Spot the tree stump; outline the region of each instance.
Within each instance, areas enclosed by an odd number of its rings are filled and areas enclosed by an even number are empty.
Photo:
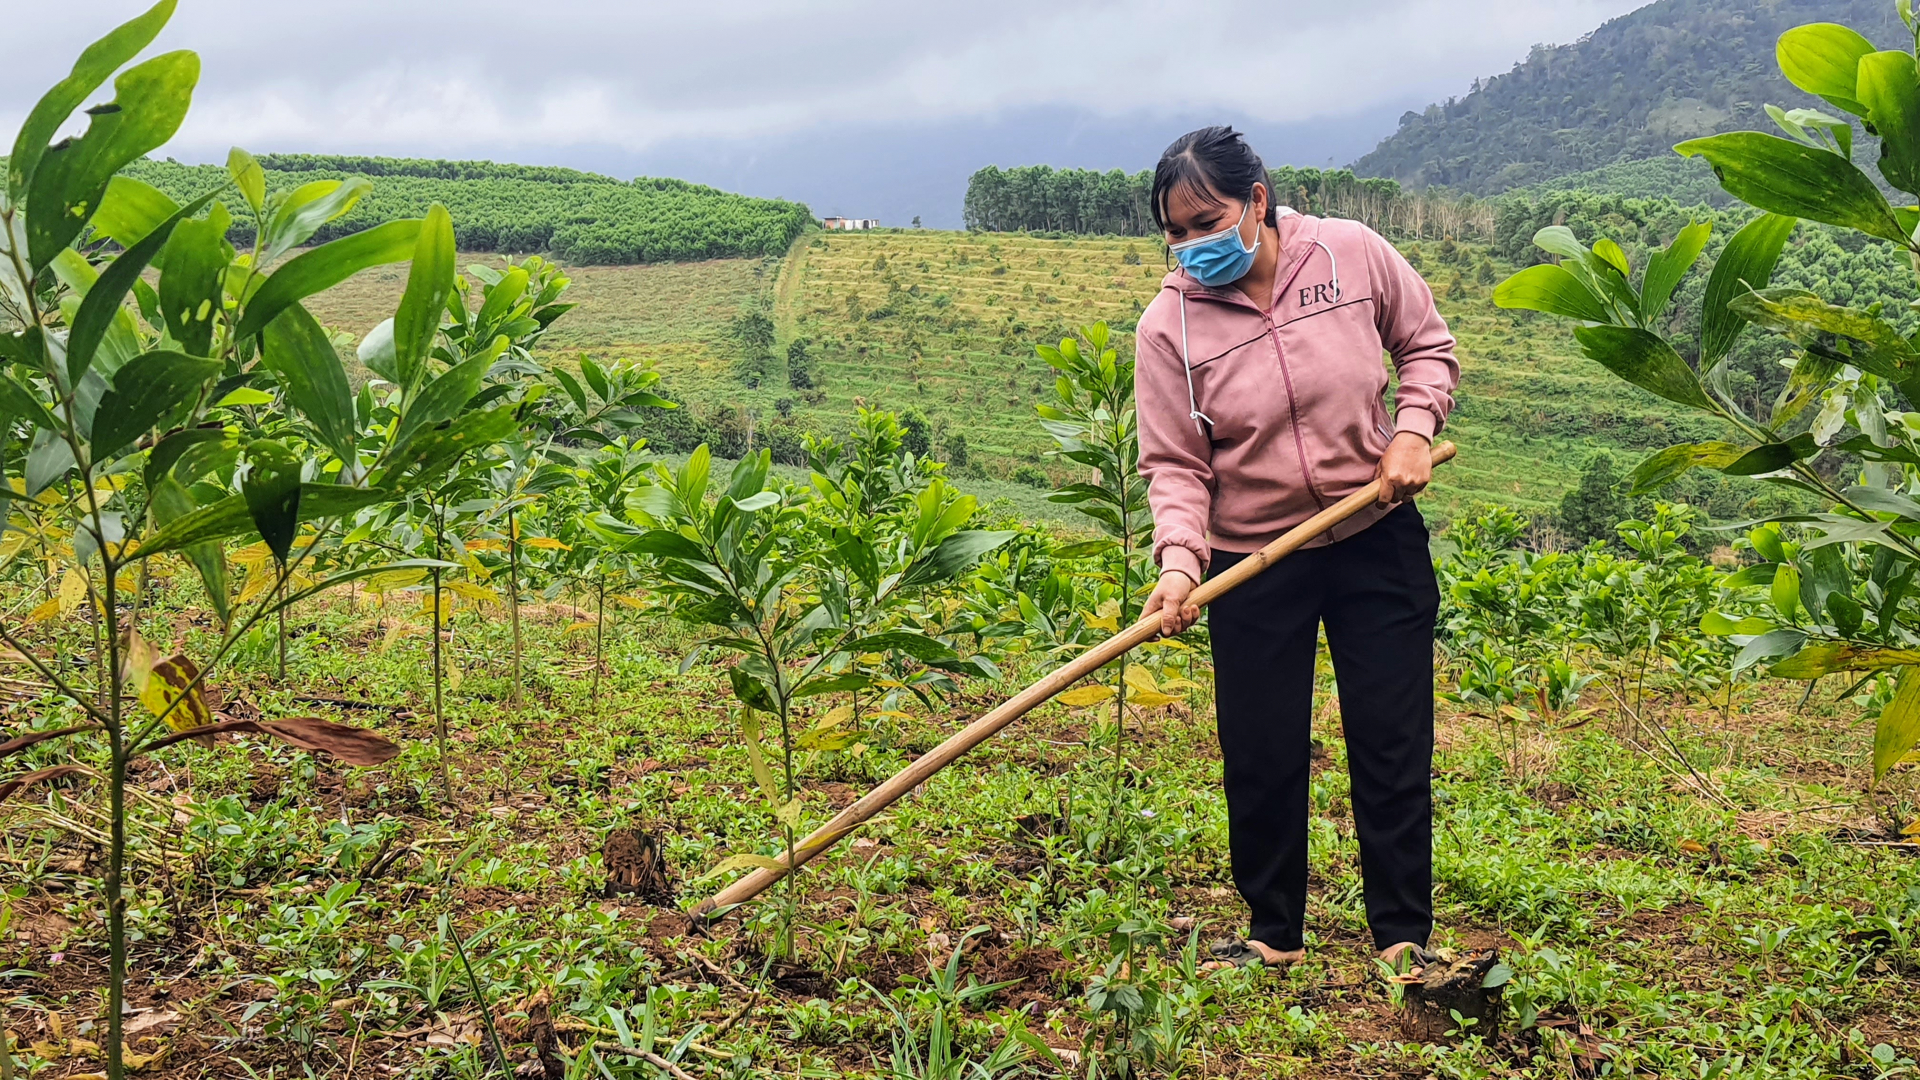
[[[607,879],[602,891],[602,896],[634,895],[651,904],[660,905],[671,904],[675,898],[675,890],[670,871],[656,839],[645,831],[634,829],[615,829],[610,832],[603,846],[603,862]]]
[[[1492,949],[1459,957],[1446,950],[1437,950],[1440,961],[1426,966],[1419,978],[1395,977],[1404,987],[1400,1022],[1411,1039],[1426,1042],[1445,1042],[1471,1034],[1491,1042],[1497,1038],[1502,1015],[1504,986],[1512,972],[1499,958],[1497,950]]]

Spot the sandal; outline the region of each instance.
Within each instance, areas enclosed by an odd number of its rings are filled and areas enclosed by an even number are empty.
[[[1222,938],[1211,943],[1208,950],[1211,964],[1226,964],[1238,968],[1285,966],[1284,964],[1270,964],[1261,950],[1238,938]]]
[[[1392,961],[1375,958],[1372,975],[1383,982],[1404,985],[1421,981],[1427,968],[1443,962],[1443,958],[1435,951],[1417,944],[1406,943],[1406,947],[1400,950]]]

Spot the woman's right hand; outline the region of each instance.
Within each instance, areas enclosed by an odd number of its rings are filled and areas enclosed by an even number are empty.
[[[1150,616],[1158,613],[1161,619],[1161,637],[1173,637],[1191,626],[1199,619],[1199,608],[1189,602],[1190,595],[1196,586],[1194,581],[1181,571],[1170,570],[1163,572],[1145,605],[1143,616]]]

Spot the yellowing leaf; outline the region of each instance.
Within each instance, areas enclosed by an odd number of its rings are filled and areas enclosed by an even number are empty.
[[[381,649],[383,653],[390,651],[393,645],[404,636],[417,633],[426,633],[425,628],[402,621],[396,621],[387,628]]]
[[[796,797],[777,809],[775,815],[778,822],[791,828],[798,828],[804,807],[802,797]]]
[[[639,609],[644,608],[646,603],[644,599],[638,596],[617,595],[610,598],[615,601],[617,605],[633,609]]]
[[[269,593],[276,584],[278,577],[277,573],[263,568],[255,569],[250,568],[237,602],[243,604],[252,602]]]
[[[1902,830],[1902,835],[1907,836],[1920,836],[1920,819],[1917,819]]]
[[[700,881],[745,868],[766,869],[778,872],[783,868],[781,863],[770,857],[754,854],[739,854],[726,858],[695,880]]]
[[[1109,616],[1085,616],[1084,620],[1089,626],[1111,632],[1117,632],[1119,628],[1117,619]]]
[[[158,660],[157,651],[135,630],[129,629],[122,660],[122,678],[127,691],[137,697],[143,694],[150,680],[152,670]]]
[[[363,587],[370,593],[383,596],[387,593],[411,586],[426,578],[428,571],[424,568],[409,568],[382,572],[369,575],[362,582]]]
[[[1142,692],[1158,694],[1162,692],[1150,671],[1143,666],[1137,664],[1128,666],[1125,671],[1124,680],[1129,687]]]
[[[29,537],[22,533],[16,532],[9,532],[4,540],[0,540],[0,566],[12,560],[20,551],[24,549],[29,541]]]
[[[212,722],[212,716],[205,699],[203,685],[194,685],[200,669],[184,654],[178,654],[153,666],[138,699],[157,716],[164,714],[166,722],[174,731],[186,731]]]
[[[1920,741],[1920,669],[1910,666],[1900,669],[1893,699],[1886,705],[1877,721],[1873,753],[1874,778],[1876,783],[1910,750]]]
[[[502,597],[494,590],[463,580],[447,581],[445,587],[452,592],[475,602],[498,604],[503,602]]]
[[[1141,708],[1152,708],[1164,706],[1177,702],[1180,698],[1157,692],[1137,690],[1130,686],[1127,696],[1128,702]]]
[[[1682,839],[1678,846],[1682,852],[1690,854],[1699,854],[1708,851],[1707,847],[1695,840],[1689,839]]]
[[[504,545],[499,541],[486,538],[465,541],[465,547],[470,551],[478,551],[493,552],[503,550]]]
[[[519,542],[523,545],[545,550],[568,551],[572,550],[570,546],[553,538],[541,536],[522,538]]]
[[[1087,707],[1099,704],[1110,699],[1114,693],[1113,687],[1095,684],[1060,694],[1058,700],[1071,707]]]
[[[59,613],[63,615],[70,614],[81,606],[88,594],[88,583],[86,575],[76,569],[68,569],[62,577],[58,591]]]
[[[27,614],[28,621],[35,624],[48,621],[59,616],[62,612],[60,599],[56,598],[38,605]]]

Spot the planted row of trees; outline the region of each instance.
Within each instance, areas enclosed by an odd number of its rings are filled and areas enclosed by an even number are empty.
[[[421,217],[432,204],[446,207],[454,221],[457,244],[462,250],[548,254],[577,264],[622,264],[781,255],[814,221],[806,206],[782,200],[752,198],[674,179],[642,178],[627,182],[571,170],[478,163],[294,155],[259,159],[269,184],[292,187],[325,182],[344,183],[360,190],[351,210],[329,221],[309,239],[322,243],[393,221]],[[219,188],[227,181],[221,168],[142,159],[129,162],[125,172],[183,203]],[[233,240],[250,244],[250,222],[235,221]],[[376,190],[369,176],[382,178]]]

